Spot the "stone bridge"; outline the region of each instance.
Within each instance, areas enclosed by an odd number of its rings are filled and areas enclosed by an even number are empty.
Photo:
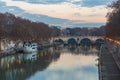
[[[70,39],[74,39],[74,41],[75,41],[79,44],[80,44],[82,40],[88,40],[93,43],[94,43],[98,40],[104,40],[104,37],[102,36],[68,36],[66,37],[56,37],[51,40],[52,42],[58,40],[62,40],[65,44],[69,44],[68,43]]]

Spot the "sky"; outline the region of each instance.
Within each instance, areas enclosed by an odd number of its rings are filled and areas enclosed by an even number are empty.
[[[0,12],[5,13],[5,12],[9,12],[15,14],[16,16],[20,16],[20,17],[32,20],[32,21],[43,22],[47,24],[52,25],[60,26],[64,28],[69,27],[99,27],[105,24],[107,20],[106,21],[106,17],[105,17],[108,11],[106,7],[107,5],[112,3],[113,1],[117,1],[115,0],[0,0]]]

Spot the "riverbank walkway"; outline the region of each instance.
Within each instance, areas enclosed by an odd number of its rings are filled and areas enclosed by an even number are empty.
[[[0,57],[2,57],[10,55],[18,54],[24,51],[22,51],[22,48],[13,48],[15,47],[8,49],[0,51]]]
[[[99,55],[100,59],[99,60],[99,64],[100,76],[100,80],[120,80],[120,70],[117,65],[113,57],[108,48],[107,44],[104,44],[101,48],[100,54]]]

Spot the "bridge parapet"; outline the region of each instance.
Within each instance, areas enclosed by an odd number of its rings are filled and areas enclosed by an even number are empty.
[[[94,42],[98,39],[104,39],[104,37],[102,36],[70,36],[66,37],[62,36],[63,37],[55,37],[54,40],[61,39],[65,42],[66,42],[70,39],[72,38],[76,40],[77,42],[77,40],[81,41],[82,39],[87,38],[91,40],[93,42]]]

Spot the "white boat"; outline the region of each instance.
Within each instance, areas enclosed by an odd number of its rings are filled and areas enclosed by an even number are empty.
[[[31,52],[37,52],[38,50],[38,44],[36,43],[29,42],[25,42],[23,45],[23,51],[28,53]]]

